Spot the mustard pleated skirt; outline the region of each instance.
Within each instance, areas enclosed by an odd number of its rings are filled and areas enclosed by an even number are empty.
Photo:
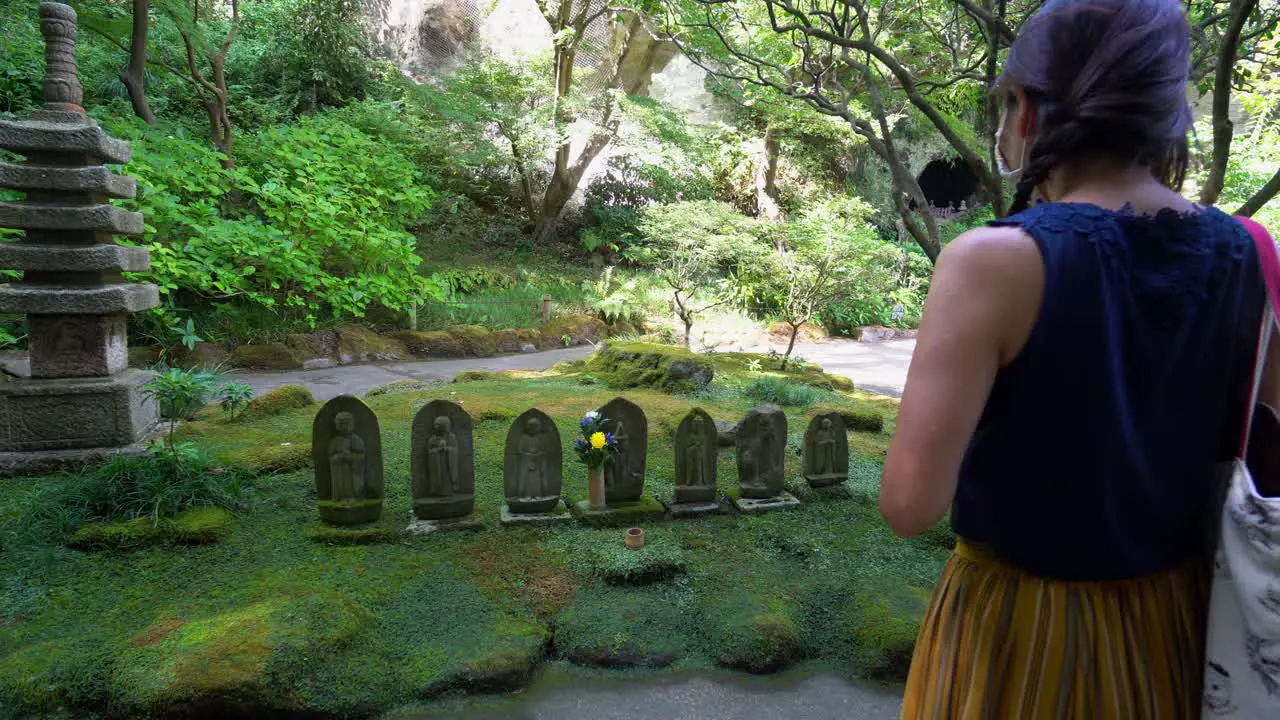
[[[1036,577],[999,561],[979,546],[960,540],[942,575],[921,628],[904,693],[903,720],[992,719],[1039,720],[1195,720],[1200,714],[1208,571],[1200,561],[1166,572],[1129,581],[1071,582]]]

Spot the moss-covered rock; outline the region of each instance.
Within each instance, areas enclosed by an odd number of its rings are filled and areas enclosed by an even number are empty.
[[[885,422],[884,415],[876,409],[852,407],[825,403],[812,406],[807,413],[808,417],[834,412],[840,415],[847,429],[852,432],[879,433],[883,430]]]
[[[504,618],[501,624],[505,634],[504,641],[500,646],[492,649],[480,647],[462,661],[460,672],[451,678],[444,678],[443,685],[473,693],[486,693],[509,692],[519,689],[528,683],[534,670],[545,655],[551,636],[549,629],[540,624],[517,618]]]
[[[405,345],[395,336],[382,336],[367,328],[355,325],[345,325],[336,330],[338,344],[337,353],[340,364],[349,364],[355,362],[388,361],[397,361],[408,357],[409,352]]]
[[[182,621],[166,618],[139,633],[120,654],[111,674],[112,695],[124,709],[152,716],[219,717],[253,717],[309,714],[304,700],[293,692],[293,685],[304,682],[313,658],[346,645],[370,624],[374,617],[364,608],[350,599],[328,593],[315,593],[299,598],[280,592],[269,599],[234,607],[219,613]]]
[[[335,526],[317,520],[307,525],[305,532],[306,537],[315,542],[332,545],[370,545],[399,542],[405,538],[403,522],[398,524],[385,516],[377,522],[362,525],[344,526]]]
[[[463,346],[466,355],[477,357],[491,357],[497,353],[497,344],[494,335],[484,328],[476,325],[464,325],[448,328],[445,332]]]
[[[448,358],[465,357],[466,349],[463,343],[446,332],[440,331],[422,332],[405,330],[394,333],[389,336],[404,344],[412,355],[419,357],[441,357]]]
[[[145,369],[150,368],[157,364],[162,356],[163,350],[160,346],[130,346],[128,349],[128,363],[131,368]]]
[[[424,380],[406,379],[392,382],[372,389],[366,393],[366,397],[370,398],[384,395],[411,392],[419,392],[443,385],[442,381],[432,380]]]
[[[223,345],[206,342],[199,342],[190,350],[181,346],[172,351],[172,364],[179,367],[192,368],[214,368],[227,363],[231,359],[231,354]]]
[[[493,334],[497,352],[506,354],[519,352],[525,341],[522,341],[519,330],[513,329],[504,329],[494,332]]]
[[[716,662],[723,667],[742,670],[754,674],[776,673],[786,668],[801,656],[800,628],[793,614],[776,611],[718,619],[718,631],[716,639]]]
[[[638,501],[613,503],[609,505],[607,512],[591,508],[586,500],[575,503],[571,508],[572,513],[584,524],[594,527],[614,527],[664,519],[667,508],[659,501],[646,491]]]
[[[688,613],[680,607],[660,588],[620,590],[599,585],[579,590],[573,603],[561,613],[556,622],[555,643],[557,654],[578,665],[611,668],[646,667],[652,668],[669,666],[685,654],[689,640],[696,635],[695,623],[689,622]]]
[[[245,369],[272,370],[287,370],[301,368],[301,363],[289,348],[281,343],[270,343],[263,345],[241,345],[235,349],[230,358],[230,362],[233,367]]]
[[[585,374],[592,376],[611,389],[650,388],[666,392],[677,393],[693,392],[709,386],[716,372],[711,362],[687,350],[670,346],[634,343],[607,346],[592,356],[584,368]]]
[[[562,338],[569,338],[569,345],[579,345],[591,343],[598,343],[608,335],[608,326],[597,317],[584,315],[571,316],[554,318],[542,328],[541,334],[545,344],[563,345]]]
[[[874,587],[865,587],[854,593],[853,601],[839,609],[832,630],[835,642],[847,643],[846,648],[834,648],[847,652],[860,674],[874,679],[898,681],[905,681],[919,631],[920,621],[928,605],[929,593],[926,589],[903,585],[880,584]]]
[[[339,342],[335,333],[331,332],[305,334],[301,333],[289,334],[283,340],[283,344],[289,348],[300,361],[322,358],[332,358],[336,357]]]
[[[267,391],[250,402],[244,412],[245,416],[253,418],[270,416],[282,413],[289,410],[309,407],[315,403],[315,398],[308,388],[298,385],[283,385]]]
[[[169,542],[188,545],[197,545],[217,542],[230,527],[233,515],[224,509],[213,507],[202,507],[185,511],[171,518],[162,518],[155,522],[146,517],[117,521],[91,523],[80,528],[67,539],[67,545],[81,550],[132,549]]]
[[[227,461],[231,464],[256,473],[269,473],[286,472],[308,467],[312,464],[311,446],[305,443],[288,443],[254,446],[225,454]]]

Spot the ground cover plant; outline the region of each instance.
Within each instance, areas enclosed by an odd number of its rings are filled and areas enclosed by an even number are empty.
[[[809,662],[852,676],[901,679],[927,593],[946,555],[946,535],[896,541],[875,510],[877,480],[892,424],[894,400],[833,391],[828,399],[846,409],[890,418],[879,432],[851,434],[857,454],[847,489],[820,495],[803,484],[798,454],[788,452],[788,489],[806,502],[800,510],[763,515],[645,523],[651,541],[641,552],[623,549],[621,529],[571,525],[550,529],[500,528],[502,444],[512,418],[528,407],[538,406],[556,419],[563,438],[572,438],[583,413],[620,393],[588,384],[570,367],[567,373],[525,378],[498,375],[413,391],[382,393],[367,399],[381,421],[388,488],[383,521],[359,544],[336,544],[319,533],[310,465],[261,476],[217,542],[198,545],[87,545],[91,550],[72,549],[59,533],[17,538],[22,519],[47,493],[70,492],[80,480],[68,476],[11,483],[0,504],[5,534],[0,569],[7,581],[0,588],[0,713],[131,714],[281,712],[326,716],[370,714],[408,703],[433,703],[450,693],[495,691],[520,686],[540,662],[620,669],[722,667],[763,673]],[[476,421],[477,509],[487,522],[482,531],[409,538],[399,532],[408,521],[409,428],[415,411],[436,396],[460,402]],[[672,494],[671,433],[682,415],[696,404],[720,419],[735,421],[755,403],[736,387],[749,373],[746,359],[721,361],[721,377],[701,394],[669,394],[644,388],[623,393],[646,410],[651,426],[647,490],[662,499]],[[212,405],[177,430],[177,442],[193,442],[227,468],[268,448],[308,448],[314,406],[237,418]],[[571,500],[586,498],[586,471],[566,462],[565,495]],[[811,408],[789,407],[790,447],[797,449]],[[734,488],[734,458],[726,450],[719,457],[720,490]]]

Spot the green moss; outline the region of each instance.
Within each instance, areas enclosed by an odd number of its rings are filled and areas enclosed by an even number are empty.
[[[392,382],[372,389],[366,393],[365,398],[371,398],[391,394],[413,392],[419,392],[439,387],[445,383],[438,380],[422,380],[406,379]]]
[[[474,325],[465,325],[448,328],[445,332],[461,344],[465,351],[466,355],[478,357],[491,357],[497,353],[497,345],[495,337],[485,328]]]
[[[492,372],[484,371],[473,371],[465,371],[455,376],[452,382],[456,384],[485,381],[495,378],[497,374]]]
[[[514,329],[496,330],[493,334],[497,352],[507,354],[520,352],[523,342],[520,337],[519,331]]]
[[[613,503],[608,506],[608,511],[597,511],[590,508],[585,500],[575,503],[571,508],[575,516],[584,524],[594,527],[611,527],[641,523],[649,521],[661,520],[665,517],[666,507],[646,490],[640,500],[633,502]]]
[[[67,540],[68,546],[83,550],[132,549],[169,542],[191,545],[206,544],[216,542],[227,532],[232,520],[231,514],[222,508],[204,507],[189,510],[170,518],[161,518],[157,523],[146,517],[128,520],[91,523],[76,530]]]
[[[308,388],[298,385],[283,385],[267,391],[250,402],[243,415],[250,418],[260,418],[279,414],[291,410],[309,407],[315,403],[314,396]]]
[[[585,374],[595,378],[611,389],[649,388],[672,393],[689,393],[708,387],[716,373],[711,363],[704,358],[682,348],[638,343],[627,343],[618,345],[609,345],[589,358],[584,368]]]
[[[75,707],[88,711],[103,706],[109,694],[106,687],[107,660],[104,656],[104,648],[90,636],[71,636],[25,645],[0,658],[0,706],[14,717],[33,716],[38,717],[77,716],[66,711]]]
[[[561,338],[569,337],[571,345],[577,345],[591,343],[598,343],[606,337],[608,333],[607,325],[597,317],[585,315],[578,315],[554,318],[542,328],[541,334],[547,344],[562,345]]]
[[[320,334],[309,334],[296,333],[287,335],[282,342],[293,352],[295,356],[303,360],[328,357],[332,356],[332,349],[336,342],[336,338],[332,333]]]
[[[190,350],[182,346],[173,350],[171,354],[171,362],[174,366],[189,368],[211,368],[221,366],[229,360],[230,354],[222,345],[205,342],[199,342]]]
[[[290,471],[310,467],[312,460],[312,454],[310,444],[284,444],[251,446],[225,455],[226,460],[231,464],[256,473],[273,473]]]
[[[612,668],[669,666],[688,653],[695,638],[699,635],[697,624],[684,607],[684,596],[680,590],[668,587],[621,589],[595,585],[580,589],[573,603],[557,617],[555,639],[557,654],[577,665]]]
[[[410,353],[419,357],[444,357],[448,358],[465,357],[467,352],[464,344],[446,332],[440,331],[423,332],[413,331],[400,331],[389,335],[405,345]]]
[[[333,545],[370,545],[399,542],[404,539],[404,528],[403,523],[398,526],[383,514],[383,519],[376,523],[343,527],[334,526],[317,520],[308,524],[304,532],[307,538],[315,542]]]
[[[716,662],[723,667],[742,670],[755,674],[766,674],[781,671],[803,655],[799,606],[784,596],[770,596],[728,590],[714,609],[713,651]]]
[[[883,412],[879,409],[862,404],[824,403],[811,408],[807,415],[809,417],[832,412],[839,413],[848,431],[866,433],[879,433],[883,431],[885,426],[885,418]]]
[[[146,369],[155,366],[160,360],[163,350],[160,346],[130,346],[128,349],[128,364],[130,368]]]
[[[301,367],[301,363],[289,348],[281,343],[272,343],[263,345],[241,345],[234,350],[230,358],[230,363],[233,367],[245,369],[272,370],[282,370],[295,369]]]
[[[688,559],[684,550],[678,546],[670,536],[656,526],[646,534],[646,543],[643,548],[635,550],[625,547],[623,531],[615,531],[603,534],[598,541],[579,547],[573,557],[573,568],[614,585],[645,585],[669,579],[686,571]]]
[[[336,331],[338,342],[338,354],[340,362],[394,361],[403,359],[410,354],[404,343],[394,336],[382,336],[367,328],[355,325],[344,325]]]

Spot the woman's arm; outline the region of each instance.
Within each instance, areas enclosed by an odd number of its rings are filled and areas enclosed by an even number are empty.
[[[943,517],[955,495],[959,466],[984,407],[998,369],[1016,357],[1036,321],[1043,293],[1044,273],[1042,257],[1032,239],[1016,228],[979,228],[962,235],[945,248],[937,262],[900,407],[895,435],[885,464],[880,493],[880,511],[898,535],[906,537],[923,532]]]
[[[1259,393],[1259,400],[1273,408],[1280,409],[1280,338],[1280,328],[1273,328],[1266,358],[1266,363]]]

